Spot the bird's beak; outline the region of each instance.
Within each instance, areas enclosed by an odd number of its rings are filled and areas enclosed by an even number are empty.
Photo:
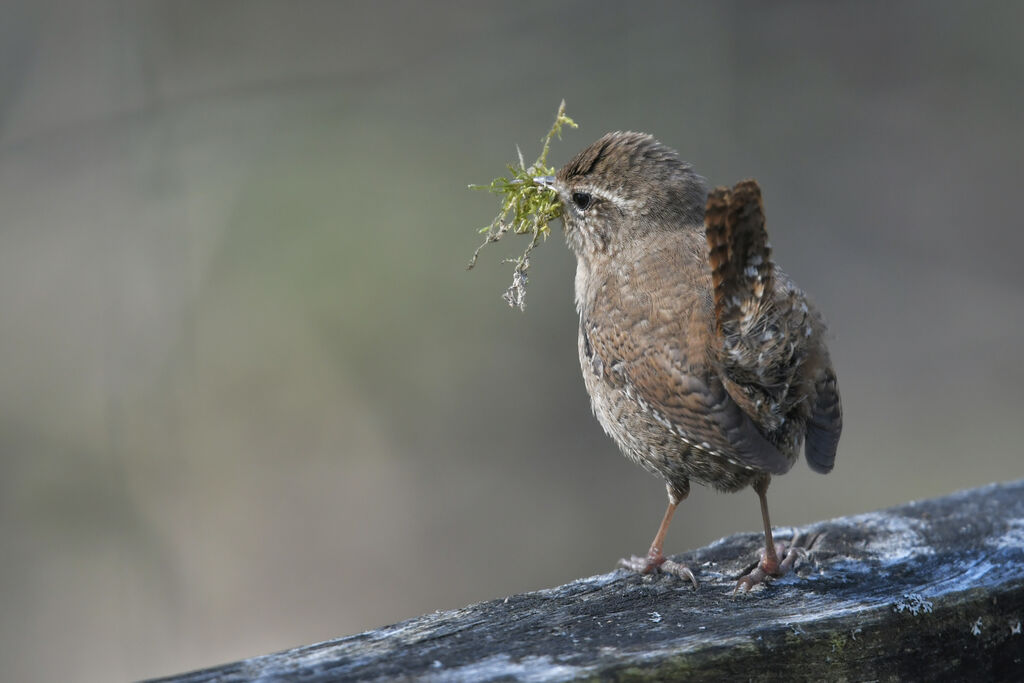
[[[535,183],[552,189],[555,181],[555,176],[538,176],[533,179]]]

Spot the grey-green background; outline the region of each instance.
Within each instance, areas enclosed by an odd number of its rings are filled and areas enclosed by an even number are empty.
[[[500,173],[519,145],[532,158],[561,98],[580,124],[551,153],[557,165],[609,129],[644,129],[677,149],[716,185],[754,176],[762,182],[775,256],[812,295],[830,320],[847,424],[835,472],[823,478],[800,464],[770,490],[774,522],[783,527],[1024,475],[1020,442],[1024,292],[1021,184],[1024,172],[1024,5],[1017,3],[574,3],[96,2],[3,3],[0,27],[0,675],[3,680],[111,680],[165,674],[351,633],[433,610],[556,584],[612,568],[618,556],[646,549],[665,505],[663,485],[620,457],[590,414],[576,359],[571,257],[557,236],[537,251],[526,314],[510,311],[500,299],[511,269],[497,262],[523,245],[485,252],[477,271],[463,270],[495,203],[464,187]],[[760,525],[754,493],[720,495],[697,487],[674,521],[667,550],[677,551]]]

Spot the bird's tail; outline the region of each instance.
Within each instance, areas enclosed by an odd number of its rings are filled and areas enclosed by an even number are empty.
[[[780,300],[775,292],[776,276],[766,232],[761,192],[755,180],[745,180],[731,189],[718,188],[709,195],[706,210],[706,236],[714,291],[715,329],[715,347],[725,388],[736,403],[767,432],[773,432],[782,427],[791,408],[793,385],[803,359],[805,345],[804,330],[807,307],[803,305],[802,293],[794,288],[786,288],[787,295]]]
[[[708,198],[705,223],[714,293],[716,333],[723,338],[748,332],[773,294],[773,265],[771,259],[771,248],[767,238],[761,192],[756,180],[747,180],[739,183],[732,190],[722,187],[713,190]]]
[[[842,425],[842,414],[835,378],[826,348],[817,341],[824,328],[799,288],[774,267],[767,237],[761,192],[755,180],[745,180],[731,189],[718,188],[709,195],[706,208],[706,233],[714,293],[715,345],[723,383],[731,398],[767,433],[797,441],[804,436],[795,432],[805,421],[788,419],[795,414],[806,419],[806,457],[813,470],[826,473],[832,468]]]

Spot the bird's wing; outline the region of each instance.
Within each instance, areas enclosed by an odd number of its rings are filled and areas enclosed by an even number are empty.
[[[657,314],[648,317],[626,316],[622,311],[636,310],[644,302],[626,301],[617,306],[598,296],[591,311],[592,317],[581,318],[584,354],[602,380],[625,393],[664,427],[671,430],[693,448],[750,468],[775,474],[785,473],[793,464],[762,435],[717,379],[709,373],[704,359],[687,358],[688,351],[684,334],[669,335],[659,334]],[[615,287],[622,297],[644,296],[631,287]],[[643,339],[655,339],[654,343],[642,343]]]

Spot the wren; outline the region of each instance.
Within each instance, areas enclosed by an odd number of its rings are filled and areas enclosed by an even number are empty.
[[[645,133],[613,132],[590,145],[553,176],[537,179],[557,191],[562,204],[565,238],[576,258],[575,301],[579,316],[578,357],[595,416],[626,457],[666,481],[669,505],[647,555],[621,560],[620,565],[642,573],[664,570],[698,583],[690,568],[665,558],[662,544],[676,508],[688,495],[691,480],[731,493],[751,485],[760,498],[766,546],[757,565],[736,584],[748,590],[769,577],[781,576],[793,566],[799,549],[774,543],[765,495],[772,476],[788,472],[802,447],[811,470],[827,474],[833,467],[842,425],[840,397],[825,338],[825,324],[801,289],[771,261],[760,189],[752,179],[709,193],[704,180],[672,150]]]

